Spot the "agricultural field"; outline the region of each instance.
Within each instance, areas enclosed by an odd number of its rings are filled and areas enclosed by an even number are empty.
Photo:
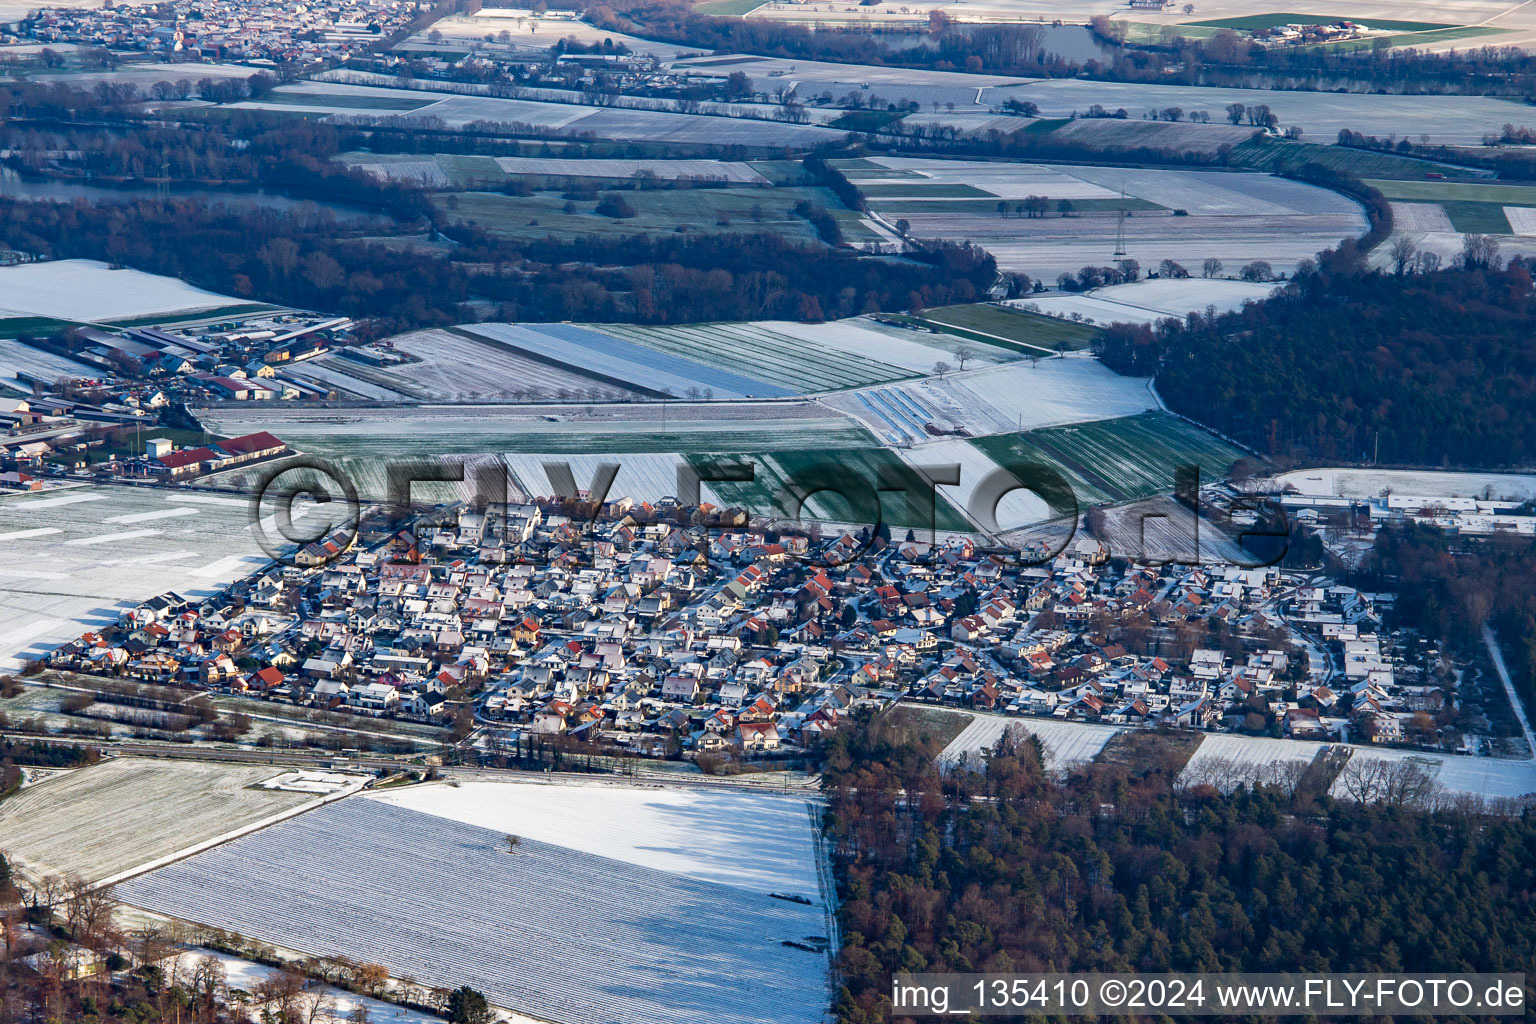
[[[1009,301],[1014,305],[1068,321],[1086,324],[1135,323],[1148,324],[1171,317],[1181,319],[1191,312],[1204,312],[1213,305],[1219,312],[1235,311],[1248,301],[1261,301],[1275,291],[1278,285],[1220,279],[1190,278],[1145,280],[1133,283],[1103,287],[1082,293],[1052,293]]]
[[[351,798],[313,811],[123,884],[117,895],[132,906],[224,928],[301,952],[350,957],[385,964],[395,976],[410,975],[430,985],[471,985],[494,1003],[557,1024],[672,1024],[706,1018],[756,1024],[811,1024],[823,1019],[829,998],[826,955],[786,943],[820,944],[830,936],[819,887],[811,906],[524,836],[531,821],[509,815],[507,828],[484,828],[370,799]],[[769,865],[784,847],[782,826],[752,829],[727,856]],[[708,851],[719,832],[691,826],[664,807],[686,850]],[[807,843],[812,821],[800,801],[803,823],[796,827]],[[565,808],[560,818],[597,820]],[[742,816],[765,825],[768,820],[747,811]],[[730,820],[722,813],[699,826]],[[506,834],[521,838],[509,852]]]
[[[858,419],[884,440],[900,444],[933,439],[925,424],[932,423],[940,430],[959,431],[968,436],[980,436],[1095,419],[1130,416],[1156,406],[1145,380],[1117,375],[1094,359],[1071,357],[1022,361],[889,386],[879,395],[856,392],[830,396],[824,403]]]
[[[1117,726],[1067,722],[1052,719],[994,714],[976,714],[971,724],[944,748],[940,756],[941,764],[954,765],[963,755],[973,760],[981,757],[984,750],[995,746],[1008,728],[1017,728],[1041,741],[1045,754],[1045,769],[1054,772],[1063,772],[1091,761],[1122,728]]]
[[[1330,795],[1340,799],[1353,799],[1349,778],[1350,767],[1374,761],[1392,763],[1413,762],[1426,771],[1441,790],[1450,795],[1469,795],[1489,800],[1518,799],[1536,793],[1536,761],[1527,758],[1518,760],[1498,758],[1432,754],[1362,745],[1349,747],[1350,761],[1331,786]]]
[[[872,528],[881,521],[895,531],[972,532],[971,524],[943,493],[937,496],[931,513],[919,497],[933,492],[933,487],[895,453],[886,448],[827,448],[814,450],[732,453],[726,461],[751,463],[755,474],[752,482],[716,482],[705,486],[721,505],[744,507],[758,517],[810,521]],[[688,458],[703,476],[719,468],[723,459],[694,454]]]
[[[1267,260],[1277,272],[1290,272],[1296,264],[1345,237],[1361,235],[1368,227],[1362,208],[1342,195],[1295,181],[1254,173],[1018,164],[984,164],[989,170],[983,186],[996,194],[1043,195],[1051,202],[1046,217],[1028,217],[1017,213],[1015,199],[974,201],[957,210],[931,198],[871,198],[872,206],[888,220],[906,219],[915,236],[967,239],[991,251],[1002,269],[1022,271],[1047,280],[1083,267],[1114,264],[1117,235],[1123,235],[1126,254],[1149,269],[1167,257],[1196,268],[1208,257],[1216,257],[1234,268],[1252,260]],[[920,167],[937,183],[959,182],[970,174],[963,162],[883,159],[879,163],[908,170]],[[936,186],[925,184],[887,186],[915,191]],[[1061,200],[1074,204],[1068,216],[1056,209]],[[1018,175],[1017,186],[1001,180]]]
[[[1009,346],[1028,353],[1047,354],[1089,347],[1098,332],[1090,327],[1035,314],[1012,305],[975,304],[926,310],[920,319],[965,337],[972,336],[987,344]]]
[[[382,792],[368,799],[494,831],[694,879],[764,893],[796,894],[817,900],[819,887],[811,816],[815,809],[802,797],[754,791],[665,787],[639,789],[606,783],[556,784],[467,781],[453,784],[432,784]],[[737,829],[735,825],[748,819],[757,823],[757,830]]]
[[[209,595],[225,584],[248,574],[267,562],[250,528],[249,502],[242,498],[109,486],[83,486],[66,490],[0,496],[0,670],[18,670],[24,658],[31,658],[90,629],[114,623],[122,609],[171,589],[191,598]]]
[[[1529,186],[1441,181],[1407,181],[1374,179],[1367,182],[1393,201],[1394,230],[1406,232],[1424,231],[1433,232],[1447,231],[1504,235],[1536,235],[1536,187]],[[1402,223],[1396,219],[1400,208],[1409,214]]]
[[[1184,154],[1216,154],[1223,145],[1237,147],[1252,138],[1258,130],[1254,127],[1228,124],[1156,121],[1107,118],[1081,118],[1067,121],[1051,131],[1051,137],[1058,141],[1110,150],[1144,148],[1163,150]],[[999,95],[1003,90],[988,90],[989,96]]]
[[[1309,24],[1331,23],[1343,20],[1356,19],[1368,24],[1371,29],[1410,32],[1447,28],[1453,26],[1440,22],[1420,22],[1370,18],[1369,20],[1356,15],[1326,15],[1315,13],[1306,14],[1277,12],[1189,22],[1190,25],[1214,28],[1225,28],[1250,31],[1294,24]]]
[[[419,361],[378,368],[339,355],[312,361],[345,379],[332,378],[337,385],[358,392],[354,380],[384,391],[379,395],[365,395],[383,400],[412,399],[426,401],[550,400],[565,397],[591,397],[595,392],[608,401],[636,398],[640,393],[600,381],[575,369],[570,370],[518,354],[467,332],[445,329],[430,329],[393,337],[389,342],[398,351],[414,357]],[[311,363],[303,363],[294,372],[299,375],[311,368]]]
[[[669,396],[703,398],[786,397],[795,391],[745,373],[735,373],[696,360],[642,346],[589,328],[567,324],[477,324],[455,329],[486,340],[491,346],[590,377],[599,383],[617,386],[655,397]]]
[[[835,196],[827,189],[812,187],[785,187],[771,189],[739,188],[626,189],[619,193],[635,216],[618,218],[595,212],[603,197],[595,192],[578,199],[566,199],[566,193],[551,190],[520,197],[497,192],[440,193],[433,198],[440,211],[456,221],[473,225],[500,237],[531,240],[553,237],[567,240],[681,231],[706,234],[772,232],[803,243],[817,243],[818,235],[809,221],[792,213],[794,205],[803,200],[828,209],[838,220],[846,240],[856,243],[876,240],[876,235],[860,223],[856,214],[841,208]]]
[[[1220,122],[1227,104],[1268,105],[1283,127],[1294,126],[1302,128],[1305,138],[1333,140],[1342,128],[1377,136],[1402,135],[1407,125],[1414,136],[1428,135],[1431,143],[1480,145],[1485,133],[1497,134],[1504,123],[1519,119],[1520,106],[1508,100],[1488,97],[1315,92],[1105,82],[1076,79],[1055,79],[1023,84],[1008,90],[1008,96],[1037,103],[1043,116],[1053,118],[1085,113],[1096,103],[1112,111],[1122,107],[1138,120],[1145,112],[1177,105],[1185,111],[1203,110]]]
[[[924,371],[931,369],[934,360],[941,358],[937,350],[909,342],[901,332],[880,328],[870,320],[859,319],[826,325],[802,325],[780,322],[703,324],[672,327],[634,327],[623,325],[593,325],[597,331],[659,351],[744,373],[792,392],[822,392],[911,377],[912,369],[866,356],[855,350],[903,350],[908,362],[925,359]]]
[[[1165,413],[1148,414],[976,439],[973,443],[995,461],[1019,461],[1053,466],[1068,479],[1081,506],[1126,501],[1172,491],[1175,467],[1186,464],[1199,465],[1203,481],[1223,480],[1233,463],[1244,454],[1210,433]]]
[[[0,323],[9,317],[36,316],[62,319],[75,323],[107,321],[118,318],[228,307],[240,300],[199,289],[178,280],[129,269],[113,269],[98,261],[71,259],[0,267]]]
[[[1311,765],[1327,747],[1323,744],[1280,738],[1226,734],[1206,735],[1178,777],[1183,786],[1208,784],[1228,793],[1238,785],[1270,780]]]
[[[1276,488],[1294,488],[1300,493],[1310,495],[1335,495],[1354,498],[1378,497],[1389,491],[1399,494],[1430,497],[1464,497],[1522,501],[1536,499],[1536,475],[1375,469],[1327,468],[1291,471],[1274,477]]]
[[[0,804],[0,829],[5,854],[29,874],[72,874],[94,881],[114,877],[310,804],[316,798],[308,793],[261,788],[259,784],[283,773],[274,767],[132,758],[116,758],[47,779]]]
[[[593,106],[480,96],[450,95],[428,106],[383,118],[396,123],[427,121],[458,129],[476,123],[533,125],[566,135],[625,141],[715,145],[738,145],[773,150],[788,146],[809,146],[841,139],[840,133],[813,125],[798,125],[777,121]]]
[[[768,185],[769,181],[748,163],[704,159],[685,160],[569,159],[533,157],[498,157],[494,161],[500,169],[509,175],[611,179],[628,180],[645,174],[664,181],[683,179],[723,180],[735,184]]]
[[[998,465],[972,443],[961,439],[945,439],[915,446],[903,450],[901,454],[914,467],[926,467],[959,465],[960,469],[959,485],[939,485],[938,492],[956,508],[965,510],[968,516],[993,532],[1009,531],[1048,519],[1054,514],[1046,500],[1032,491],[1017,489],[1004,493],[993,508],[981,508],[975,493],[979,485],[1000,469]]]
[[[0,382],[13,380],[18,372],[27,372],[51,381],[66,377],[98,377],[103,371],[89,365],[8,339],[0,339]]]

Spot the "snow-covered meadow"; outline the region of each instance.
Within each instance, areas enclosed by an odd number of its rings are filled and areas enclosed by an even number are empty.
[[[72,259],[0,267],[0,318],[9,315],[45,316],[75,321],[93,321],[223,307],[241,303],[239,299],[199,289],[175,279],[128,269],[111,269],[107,264],[92,260]]]
[[[367,799],[447,818],[469,825],[694,879],[761,892],[799,895],[820,901],[811,806],[804,797],[736,789],[621,785],[466,781],[383,791]]]
[[[964,755],[974,760],[980,758],[984,750],[994,747],[1009,728],[1016,727],[1040,740],[1045,752],[1045,769],[1054,772],[1065,771],[1093,760],[1116,733],[1123,731],[1120,726],[1067,722],[1053,719],[992,714],[976,714],[969,725],[945,747],[940,756],[941,763],[953,765]]]
[[[111,486],[84,486],[61,491],[0,496],[0,670],[16,670],[24,659],[35,657],[87,630],[107,626],[138,602],[171,589],[189,598],[204,596],[268,563],[252,527],[247,498]]]

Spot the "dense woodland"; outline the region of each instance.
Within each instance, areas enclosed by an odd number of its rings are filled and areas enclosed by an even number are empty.
[[[1364,569],[1362,584],[1368,587],[1395,592],[1398,596],[1393,612],[1393,621],[1445,640],[1461,650],[1481,643],[1480,631],[1484,621],[1493,624],[1514,683],[1527,709],[1536,707],[1536,542],[1518,538],[1460,540],[1434,528],[1417,527],[1381,531]]]
[[[1367,272],[1353,245],[1299,274],[1278,297],[1224,316],[1195,316],[1150,327],[1115,326],[1097,344],[1106,363],[1124,373],[1155,374],[1159,392],[1170,407],[1263,452],[1284,459],[1365,461],[1435,466],[1488,467],[1525,465],[1536,459],[1536,352],[1529,343],[1536,334],[1536,298],[1529,269],[1517,259],[1504,269],[1476,266],[1424,274]]]
[[[890,974],[900,971],[1519,971],[1536,972],[1536,817],[1490,817],[1464,807],[1426,811],[1388,800],[1367,806],[1334,802],[1314,780],[1220,795],[1208,785],[1177,791],[1172,783],[1182,758],[1152,756],[1137,774],[1111,764],[1094,765],[1057,784],[1042,771],[1037,745],[1008,738],[982,771],[939,775],[932,758],[940,744],[909,719],[887,718],[837,732],[828,750],[829,828],[842,899],[841,991],[835,1006],[842,1024],[887,1022]]]

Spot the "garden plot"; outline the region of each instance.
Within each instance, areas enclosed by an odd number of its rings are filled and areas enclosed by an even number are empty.
[[[195,495],[113,486],[79,488],[62,495],[42,496],[19,494],[0,497],[0,644],[0,670],[17,670],[23,658],[33,658],[89,629],[113,624],[123,608],[172,589],[189,598],[207,597],[224,584],[254,571],[267,561],[251,530],[247,500],[224,499],[228,504],[182,503]],[[123,518],[180,507],[196,508],[197,514],[145,521],[141,529],[127,528]],[[105,539],[130,532],[132,538]]]
[[[80,377],[95,378],[102,374],[101,370],[59,355],[32,347],[10,339],[0,339],[0,380],[14,379],[18,372],[25,372],[51,381],[66,377]]]
[[[523,175],[625,179],[647,173],[666,181],[685,178],[728,181],[734,183],[767,185],[768,181],[747,163],[712,160],[658,160],[578,159],[499,157],[494,162],[507,174]]]
[[[491,343],[534,359],[591,376],[594,380],[642,391],[654,396],[743,398],[790,396],[794,391],[745,374],[734,373],[695,360],[658,351],[587,328],[568,324],[476,324],[462,329]]]
[[[112,270],[106,263],[75,259],[23,264],[0,268],[0,310],[81,322],[223,307],[239,303],[237,299],[193,287],[177,279],[126,269]]]
[[[810,339],[824,332],[821,328],[838,325],[792,325],[802,328],[796,331],[784,321],[740,324],[723,323],[667,327],[632,327],[620,325],[593,325],[594,330],[683,358],[736,371],[783,388],[785,393],[829,391],[912,376],[907,368],[822,344]],[[867,335],[872,343],[886,340],[874,331],[855,327],[835,332],[844,339],[857,334]],[[929,369],[937,356],[929,349],[925,367]]]
[[[1405,232],[1427,231],[1450,232],[1455,231],[1443,206],[1437,203],[1403,202],[1399,201],[1389,203],[1393,217],[1393,226],[1395,230]]]
[[[302,952],[381,962],[397,976],[411,975],[432,986],[470,985],[494,1003],[558,1024],[671,1024],[704,1019],[756,1024],[809,1024],[825,1019],[829,997],[827,956],[785,944],[829,936],[823,905],[807,905],[525,838],[509,853],[503,829],[481,828],[370,799],[339,801],[120,885],[118,897],[145,910],[222,927]],[[766,864],[784,847],[780,826],[749,809],[744,818],[721,818],[720,834],[745,836],[739,855]],[[710,836],[684,831],[684,848],[706,850]],[[806,814],[801,834],[812,829]]]
[[[1090,324],[1130,323],[1148,324],[1170,317],[1181,319],[1191,312],[1204,312],[1213,305],[1218,312],[1236,311],[1249,301],[1262,301],[1275,291],[1278,285],[1218,279],[1191,278],[1145,280],[1128,284],[1108,286],[1081,293],[1053,293],[1025,299],[1010,300],[1009,304],[1064,319],[1073,319],[1075,315]]]
[[[467,781],[454,784],[435,784],[382,792],[369,799],[482,828],[693,879],[765,893],[795,894],[820,901],[810,804],[802,797],[737,789],[657,787],[643,788],[606,784],[553,784]]]
[[[173,760],[117,758],[47,780],[0,804],[0,828],[6,855],[30,874],[75,874],[93,881],[117,876],[312,803],[313,794],[264,789],[259,784],[282,772],[271,767]]]
[[[942,765],[954,765],[963,756],[978,766],[984,750],[995,747],[1007,729],[1016,727],[1040,740],[1044,749],[1046,770],[1054,772],[1063,772],[1091,761],[1122,727],[1084,723],[1075,723],[1043,718],[977,714],[970,725],[945,747],[938,757]]]

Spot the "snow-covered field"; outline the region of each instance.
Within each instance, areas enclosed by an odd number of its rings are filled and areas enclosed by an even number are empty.
[[[1394,229],[1403,232],[1421,231],[1453,232],[1454,228],[1443,206],[1437,203],[1407,202],[1390,202],[1390,207],[1392,212]]]
[[[677,467],[685,462],[681,455],[674,453],[630,453],[602,455],[511,454],[504,457],[510,473],[525,497],[552,496],[556,489],[545,468],[545,463],[561,462],[569,465],[577,487],[585,491],[593,483],[597,467],[604,463],[617,463],[620,468],[607,495],[608,501],[627,496],[638,501],[652,501],[677,494]],[[705,483],[701,488],[701,495],[705,501],[717,500]]]
[[[959,485],[942,485],[937,489],[957,507],[969,510],[977,486],[999,468],[989,457],[964,439],[946,439],[904,449],[901,453],[904,460],[915,466],[933,467],[959,464],[961,468]],[[1039,522],[1052,516],[1047,503],[1031,491],[1016,489],[1003,495],[994,509],[973,509],[983,523],[989,526],[994,522],[999,530],[1006,531]]]
[[[1148,280],[1100,288],[1082,293],[1050,293],[1024,299],[1010,300],[1008,304],[1066,319],[1078,314],[1089,323],[1150,323],[1170,317],[1181,318],[1191,311],[1203,312],[1212,305],[1220,312],[1239,310],[1246,301],[1262,301],[1278,287],[1273,284],[1201,278]]]
[[[511,853],[504,837],[534,826],[515,817],[506,829],[483,828],[371,799],[350,797],[121,884],[117,896],[132,906],[224,928],[301,952],[373,961],[434,986],[470,985],[500,1005],[560,1024],[669,1024],[713,1020],[755,1024],[809,1024],[825,1020],[829,998],[827,956],[784,944],[828,934],[824,906],[799,903],[524,837]],[[657,840],[639,833],[626,842],[638,846],[682,844],[677,853],[706,862],[714,830],[742,838],[742,845],[723,854],[773,871],[787,823],[752,805],[739,818],[719,819],[718,829],[687,828],[689,809],[662,808],[654,821],[678,827]],[[582,818],[579,806],[554,805],[553,814]],[[809,837],[811,821],[800,800],[801,833]],[[589,812],[591,832],[610,823]]]
[[[1015,726],[1040,740],[1045,750],[1045,766],[1050,772],[1064,771],[1091,761],[1116,733],[1124,730],[1119,726],[1066,722],[1053,719],[993,714],[977,714],[970,725],[951,741],[940,754],[940,763],[953,764],[963,755],[979,758],[983,749],[994,747],[1007,729]]]
[[[640,159],[579,159],[500,157],[494,160],[502,170],[510,174],[579,177],[626,178],[648,172],[665,181],[683,178],[723,179],[735,183],[768,184],[767,180],[748,163],[699,159],[648,160]]]
[[[1491,800],[1514,799],[1536,794],[1536,760],[1509,760],[1487,757],[1426,754],[1412,751],[1353,746],[1350,764],[1371,761],[1401,762],[1409,759],[1421,766],[1446,794],[1475,796]],[[1348,797],[1350,788],[1347,766],[1329,791],[1334,797]]]
[[[1504,206],[1503,211],[1514,235],[1530,236],[1536,236],[1536,208],[1512,206]]]
[[[1062,358],[1008,363],[910,384],[893,385],[880,391],[899,394],[940,427],[961,428],[976,436],[1132,415],[1156,406],[1144,380],[1117,375],[1095,360],[1083,358]],[[857,417],[883,438],[893,433],[893,424],[875,413],[892,408],[889,403],[878,404],[875,412],[858,399],[862,391],[830,398],[826,403]]]
[[[0,834],[6,855],[30,873],[66,873],[98,880],[121,874],[312,802],[313,794],[259,788],[257,784],[282,773],[273,767],[158,759],[116,758],[37,783],[0,805]]]
[[[0,495],[0,671],[20,668],[21,659],[35,657],[91,628],[105,627],[138,602],[172,589],[191,599],[210,594],[222,585],[256,570],[268,561],[250,528],[248,502],[242,498],[203,496],[165,490],[90,486],[61,493]],[[179,509],[176,516],[133,517]]]
[[[421,361],[377,369],[340,356],[319,359],[330,370],[410,398],[423,400],[472,401],[570,397],[590,397],[596,392],[605,397],[632,397],[635,393],[578,373],[553,367],[492,344],[445,329],[432,329],[408,333],[389,339],[395,348]]]
[[[795,391],[753,375],[755,367],[742,366],[732,370],[673,351],[662,351],[581,325],[557,323],[527,324],[487,323],[462,328],[494,347],[538,360],[553,361],[570,370],[593,375],[598,380],[616,381],[658,395],[698,398],[786,397]]]
[[[1179,777],[1182,785],[1210,784],[1228,793],[1238,785],[1274,781],[1284,772],[1310,765],[1324,748],[1323,744],[1286,739],[1225,734],[1211,734],[1204,736]]]
[[[554,784],[465,781],[383,791],[367,799],[642,867],[763,893],[775,892],[817,898],[819,884],[809,805],[803,796],[720,788],[641,787],[609,784]]]
[[[195,288],[179,280],[128,269],[111,270],[107,264],[90,260],[62,260],[0,267],[0,318],[8,313],[51,317],[79,321],[90,321],[212,308],[238,304],[241,300]]]
[[[430,188],[447,188],[451,184],[448,175],[434,159],[422,160],[382,162],[358,162],[350,165],[382,180],[400,182],[419,187]]]
[[[812,145],[842,139],[842,133],[812,125],[797,125],[784,122],[658,111],[611,108],[483,96],[453,95],[407,113],[349,110],[342,119],[403,123],[426,122],[460,128],[477,122],[532,125],[570,135],[590,133],[599,138],[627,141],[732,144],[767,147]]]
[[[12,339],[0,339],[0,380],[13,380],[18,372],[24,371],[49,380],[56,380],[62,377],[97,377],[102,371],[79,362],[20,343]]]
[[[686,359],[728,369],[777,386],[786,393],[827,391],[912,376],[907,363],[922,359],[921,371],[928,372],[941,355],[935,350],[913,345],[908,339],[896,337],[866,320],[859,319],[818,325],[795,325],[784,322],[716,323],[667,327],[635,327],[624,325],[593,325],[594,330]],[[893,366],[895,356],[906,361]]]
[[[1456,472],[1336,468],[1292,471],[1275,477],[1273,482],[1280,487],[1293,487],[1302,494],[1366,498],[1379,496],[1388,489],[1397,494],[1427,497],[1467,497],[1480,498],[1488,493],[1493,499],[1524,500],[1536,498],[1536,474],[1461,473]]]

